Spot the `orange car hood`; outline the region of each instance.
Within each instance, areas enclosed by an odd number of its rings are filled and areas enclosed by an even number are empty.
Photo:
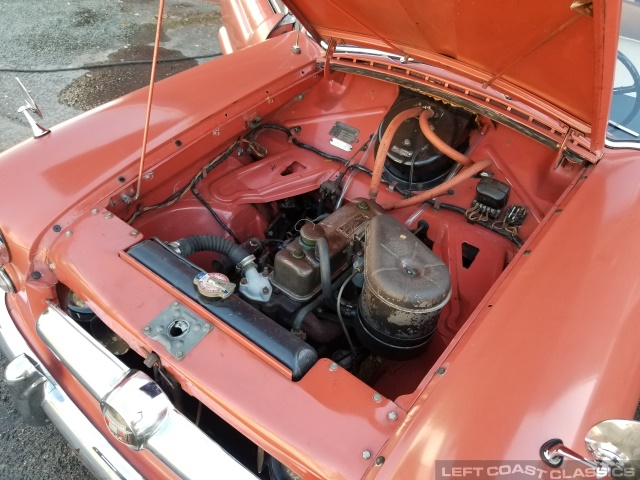
[[[322,0],[285,0],[292,12],[316,39],[366,47],[395,53],[463,74],[483,84],[492,86],[517,99],[519,88],[573,116],[591,130],[592,147],[600,148],[603,144],[613,81],[620,11],[619,1],[559,0],[518,1],[510,0]]]

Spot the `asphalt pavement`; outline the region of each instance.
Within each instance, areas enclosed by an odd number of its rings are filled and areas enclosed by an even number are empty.
[[[151,59],[158,5],[157,0],[0,0],[0,130],[0,152],[30,138],[31,131],[24,117],[16,111],[22,103],[22,96],[15,77],[19,77],[39,106],[44,117],[40,122],[46,128],[70,119],[85,111],[148,84],[150,75],[150,65],[122,66],[54,72],[43,71],[105,63],[116,63]],[[90,476],[79,460],[52,426],[32,428],[23,422],[14,407],[4,380],[5,359],[0,356],[0,478],[4,480],[35,479],[85,479]],[[219,7],[213,2],[201,0],[166,0],[160,58],[180,61],[160,64],[157,78],[163,78],[208,60],[189,58],[216,54],[219,50],[216,34],[220,25]],[[29,70],[29,73],[14,70]]]

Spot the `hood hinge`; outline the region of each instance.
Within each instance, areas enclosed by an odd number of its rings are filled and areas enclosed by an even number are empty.
[[[600,150],[591,151],[590,146],[590,140],[581,132],[572,128],[569,128],[562,142],[559,146],[557,156],[556,156],[554,169],[558,169],[564,158],[573,163],[584,164],[586,162],[596,164],[603,154]]]
[[[330,80],[330,74],[331,76],[330,67],[331,60],[334,56],[335,49],[338,41],[334,38],[328,38],[328,45],[325,54],[324,73],[324,77],[326,80]]]

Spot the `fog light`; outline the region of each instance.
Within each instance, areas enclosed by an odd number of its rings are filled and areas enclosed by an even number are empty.
[[[5,239],[1,232],[0,233],[0,265],[4,265],[10,261],[10,253]]]
[[[167,396],[161,389],[158,384],[145,374],[138,371],[123,380],[100,402],[104,420],[108,428],[114,437],[134,450],[139,450],[143,449],[148,440],[160,427],[173,407]]]
[[[15,286],[13,282],[4,268],[0,266],[0,289],[7,293],[13,293],[16,291]]]

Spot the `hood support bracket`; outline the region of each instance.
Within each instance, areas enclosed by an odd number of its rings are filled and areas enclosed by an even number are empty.
[[[584,164],[584,161],[595,164],[602,156],[602,152],[598,150],[594,151],[590,151],[590,142],[586,139],[584,134],[572,128],[569,128],[563,139],[562,143],[559,145],[558,152],[555,159],[554,166],[555,171],[562,163],[563,159],[567,159],[569,162]]]
[[[152,59],[150,85],[149,86],[148,97],[143,134],[140,162],[136,190],[134,200],[138,200],[140,197],[143,175],[144,165],[146,154],[151,111],[152,106],[159,48],[161,34],[165,0],[160,0],[158,13],[153,55]]]

